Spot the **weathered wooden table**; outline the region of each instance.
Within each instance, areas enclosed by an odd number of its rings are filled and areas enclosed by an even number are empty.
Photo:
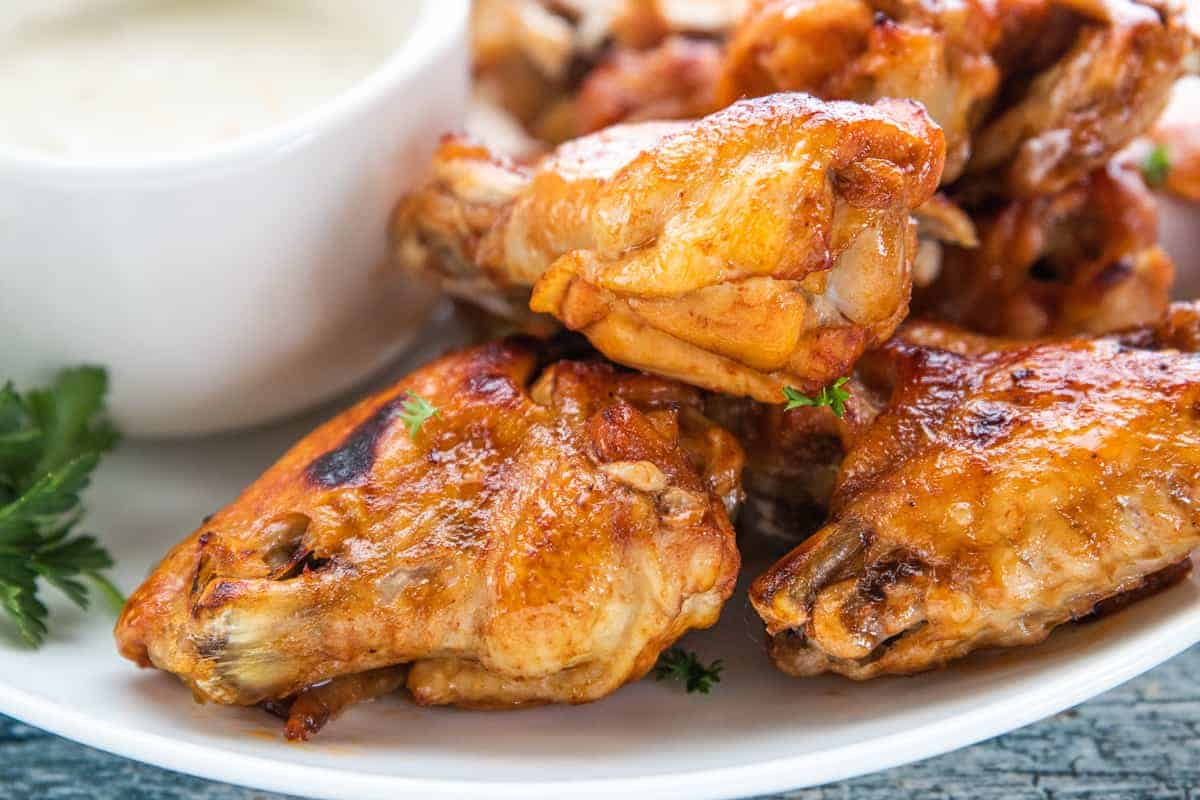
[[[978,800],[1118,800],[1200,799],[1200,649],[1199,645],[1153,671],[1075,709],[1008,735],[921,763],[825,787],[796,791],[785,796],[797,800],[828,800],[850,798],[869,800],[943,800],[951,797]],[[13,800],[277,800],[281,796],[199,780],[119,758],[70,742],[0,716],[0,797]]]

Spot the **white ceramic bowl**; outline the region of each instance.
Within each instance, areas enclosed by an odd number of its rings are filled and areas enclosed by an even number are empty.
[[[0,376],[26,385],[45,379],[61,366],[85,362],[108,366],[112,380],[111,406],[122,430],[133,435],[180,435],[242,427],[289,414],[344,390],[381,366],[410,342],[435,300],[386,269],[386,221],[398,196],[420,176],[439,135],[461,124],[468,90],[467,0],[407,0],[421,5],[412,28],[390,59],[368,77],[317,109],[269,129],[193,155],[90,163],[0,152]]]

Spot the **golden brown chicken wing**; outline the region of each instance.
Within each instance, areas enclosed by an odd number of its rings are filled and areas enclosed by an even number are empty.
[[[720,45],[712,41],[673,36],[653,48],[644,50],[617,49],[583,78],[575,103],[577,128],[580,133],[593,132],[620,122],[698,118],[718,109],[715,92],[722,61]]]
[[[537,135],[552,130],[564,114],[560,110],[573,87],[573,66],[583,57],[573,24],[545,3],[534,0],[472,0],[471,53],[477,102],[496,109],[498,114],[509,116],[528,131]]]
[[[659,378],[621,371],[601,363],[560,361],[537,375],[535,351],[511,340],[449,355],[346,411],[302,440],[239,497],[173,550],[129,600],[115,630],[120,650],[127,658],[177,674],[202,699],[231,704],[268,703],[290,715],[288,735],[304,737],[346,704],[405,684],[419,703],[495,707],[548,702],[582,703],[599,698],[649,671],[659,653],[689,628],[711,626],[733,588],[739,561],[726,509],[738,500],[741,451],[732,437],[701,416],[699,392]],[[438,409],[414,432],[408,427],[413,393]]]
[[[744,9],[745,0],[473,0],[472,51],[477,89],[487,102],[508,113],[544,142],[558,143],[593,129],[598,117],[591,105],[597,101],[603,105],[602,115],[618,113],[625,118],[618,105],[626,102],[625,113],[641,109],[640,119],[655,114],[680,117],[693,108],[695,117],[713,110],[711,100],[702,107],[696,105],[701,97],[710,96],[715,82],[715,46],[706,41],[724,36]],[[598,64],[602,64],[599,87],[580,93],[580,83]],[[659,86],[649,79],[651,73],[669,82]]]
[[[999,74],[988,53],[1000,36],[995,10],[987,0],[954,0],[945,4],[921,0],[756,0],[729,39],[724,70],[716,93],[722,105],[744,96],[757,96],[783,90],[808,91],[821,97],[871,102],[882,97],[908,98],[921,102],[946,133],[947,153],[944,182],[959,177],[970,153],[970,133],[980,121],[999,85]]]
[[[1136,168],[1127,161],[1115,161],[1075,185],[1054,194],[1016,200],[1000,205],[997,210],[976,213],[975,221],[981,241],[977,249],[945,245],[938,279],[914,292],[913,311],[954,322],[985,333],[1025,338],[1078,333],[1100,334],[1157,321],[1167,308],[1174,271],[1172,261],[1157,244],[1157,206]]]
[[[434,181],[402,204],[393,229],[397,259],[405,268],[442,277],[445,287],[465,298],[503,311],[532,286],[530,306],[585,334],[596,348],[615,361],[715,390],[780,403],[785,384],[813,391],[845,372],[864,350],[886,339],[906,313],[916,238],[911,212],[933,195],[942,163],[942,135],[916,103],[884,100],[873,106],[821,102],[805,95],[783,94],[741,102],[695,123],[644,123],[618,126],[565,144],[531,170],[505,162],[458,140],[449,140],[435,158]]]
[[[864,368],[893,378],[894,390],[887,408],[855,441],[840,471],[829,523],[754,582],[750,596],[770,632],[772,657],[782,669],[799,676],[831,671],[858,679],[934,668],[978,648],[1037,643],[1059,624],[1085,616],[1110,599],[1183,573],[1188,555],[1200,542],[1200,358],[1170,347],[1195,340],[1200,305],[1175,308],[1169,324],[1108,339],[988,343],[983,337],[959,334],[925,325],[915,338],[939,342],[959,352],[895,339],[864,362]]]
[[[653,46],[669,36],[678,34],[699,37],[719,38],[731,29],[746,8],[747,0],[545,0],[551,5],[560,9],[574,20],[584,42],[595,45],[610,43],[619,48],[645,48]]]
[[[1161,113],[1195,43],[1185,22],[1184,5],[1176,0],[998,0],[1004,30],[994,56],[1003,74],[1003,89],[987,120],[973,137],[973,153],[968,171],[976,180],[995,181],[1005,193],[1017,196],[1059,192],[1108,162],[1117,152],[1150,127]]]
[[[947,134],[947,163],[943,178],[947,184],[967,172],[977,192],[988,186],[1005,194],[1028,195],[1059,191],[1100,166],[1153,122],[1159,113],[1192,45],[1180,4],[1170,0],[976,0],[757,0],[730,38],[717,102],[783,90],[808,91],[823,97],[869,102],[880,97],[903,97],[921,101]]]

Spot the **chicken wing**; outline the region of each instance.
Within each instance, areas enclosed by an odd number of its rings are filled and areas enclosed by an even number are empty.
[[[1099,334],[1154,322],[1165,312],[1174,275],[1173,263],[1157,243],[1157,206],[1136,168],[1128,162],[1115,161],[1075,185],[1054,194],[1014,200],[974,218],[981,242],[979,248],[944,246],[940,273],[932,285],[914,290],[913,311],[934,316],[986,333],[1024,338],[1079,333]]]
[[[988,184],[1006,194],[1023,196],[1059,191],[1103,164],[1156,119],[1192,45],[1180,5],[1170,0],[955,0],[943,3],[926,0],[757,0],[730,39],[717,102],[783,90],[809,91],[822,97],[868,102],[884,96],[918,99],[947,133],[946,184],[968,173],[977,190]]]
[[[541,140],[556,144],[588,130],[598,119],[589,105],[598,100],[604,103],[605,113],[624,116],[615,103],[626,102],[625,112],[642,109],[641,119],[654,112],[673,117],[695,109],[696,117],[715,109],[709,103],[700,108],[698,98],[710,96],[715,83],[715,50],[709,40],[724,36],[745,8],[745,0],[473,0],[472,51],[477,86],[489,102],[512,115]],[[581,93],[579,84],[599,64],[603,65],[598,87]],[[666,86],[655,85],[640,73],[643,68],[670,81]],[[714,69],[704,71],[712,59]],[[683,105],[689,95],[692,105]]]
[[[302,739],[348,703],[406,684],[418,703],[494,707],[550,702],[580,703],[598,699],[649,671],[659,652],[690,628],[711,626],[734,586],[739,560],[727,511],[739,499],[740,450],[732,437],[702,416],[699,392],[659,378],[620,371],[599,362],[559,361],[538,375],[532,347],[510,339],[447,356],[340,415],[302,440],[237,499],[170,552],[127,603],[115,632],[123,656],[177,674],[201,699],[240,705],[264,703],[289,715],[288,734]],[[414,394],[438,409],[416,431],[409,429]]]
[[[995,11],[987,0],[953,0],[947,3],[905,0],[756,0],[729,39],[724,70],[716,92],[719,103],[728,103],[740,97],[762,95],[781,90],[808,91],[821,97],[871,102],[882,97],[903,97],[921,102],[945,132],[947,153],[943,181],[951,182],[961,174],[970,152],[970,133],[980,121],[998,87],[1000,76],[988,52],[1000,36]]]
[[[557,125],[574,80],[573,67],[583,57],[574,27],[568,19],[538,0],[472,0],[471,51],[475,92],[480,103],[512,118],[528,132],[543,138]]]
[[[1151,126],[1161,113],[1195,43],[1186,23],[1183,4],[1174,0],[998,0],[1005,29],[994,56],[1004,75],[1002,95],[973,140],[973,154],[967,171],[977,180],[994,180],[1008,195],[1021,196],[1059,192],[1108,162],[1121,149]]]
[[[813,391],[845,372],[864,350],[886,339],[907,312],[916,236],[911,213],[935,191],[942,164],[942,133],[914,102],[884,100],[873,106],[821,102],[805,95],[783,94],[738,103],[695,123],[643,123],[618,126],[565,144],[531,170],[505,162],[459,140],[448,140],[435,158],[434,181],[401,204],[393,229],[397,261],[407,269],[440,276],[449,291],[499,310],[511,309],[531,286],[530,307],[585,335],[599,351],[618,362],[723,392],[780,403],[785,384]]]
[[[643,50],[617,49],[586,75],[581,84],[575,104],[576,127],[580,133],[590,133],[621,122],[699,118],[718,109],[715,93],[722,62],[720,45],[712,41],[673,36],[652,49]]]
[[[1043,640],[1054,627],[1182,574],[1200,539],[1200,358],[1173,347],[1196,342],[1200,305],[1177,307],[1164,325],[1105,339],[989,343],[983,338],[927,326],[914,338],[940,342],[947,350],[898,337],[866,360],[864,368],[891,375],[894,389],[888,406],[850,448],[839,475],[829,523],[754,582],[750,597],[771,633],[771,654],[781,669],[799,676],[833,671],[856,679],[931,669],[982,647],[1031,644]]]

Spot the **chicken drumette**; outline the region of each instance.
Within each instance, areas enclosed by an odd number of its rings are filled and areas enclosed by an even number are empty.
[[[1059,191],[1101,166],[1157,118],[1193,44],[1180,5],[1170,0],[960,0],[945,3],[926,0],[757,0],[731,36],[717,102],[783,90],[808,91],[823,97],[869,102],[880,97],[903,97],[921,101],[947,133],[946,183],[968,174],[976,192],[988,187],[1015,196]]]
[[[829,523],[754,582],[750,596],[770,632],[772,657],[782,669],[799,676],[833,671],[856,679],[931,669],[981,647],[1031,644],[1042,640],[1059,624],[1088,615],[1121,596],[1146,590],[1185,574],[1190,552],[1200,544],[1200,360],[1193,353],[1200,338],[1200,306],[1181,306],[1162,325],[1109,338],[1033,342],[995,341],[932,325],[914,326],[864,361],[859,372],[892,383],[891,399],[877,419],[854,439],[839,474]]]
[[[727,511],[738,500],[741,451],[732,437],[702,416],[699,392],[663,379],[620,371],[602,363],[561,361],[538,373],[535,353],[527,344],[509,340],[447,356],[314,430],[242,494],[172,551],[128,601],[115,633],[125,657],[177,674],[202,699],[231,704],[262,704],[289,714],[288,736],[302,738],[348,703],[406,685],[419,703],[492,707],[596,700],[648,671],[662,650],[690,628],[711,626],[734,586],[739,560]],[[414,433],[406,427],[414,393],[438,408]]]
[[[1152,125],[1168,103],[1173,84],[1182,74],[1196,41],[1185,20],[1185,5],[1177,0],[998,0],[1003,32],[993,56],[1003,75],[1001,92],[974,136],[968,173],[974,182],[993,183],[1008,195],[1023,196],[1060,191],[1105,165],[1121,149]]]
[[[1158,207],[1135,166],[1127,160],[1116,160],[1060,193],[1013,200],[974,215],[980,241],[977,248],[944,245],[939,274],[932,284],[914,291],[913,313],[929,315],[990,334],[1019,337],[1106,333],[1156,321],[1167,309],[1174,272],[1172,261],[1157,244]]]
[[[917,232],[911,213],[932,195],[941,173],[942,133],[914,102],[882,100],[873,106],[823,102],[804,95],[782,94],[738,103],[695,123],[644,123],[619,126],[570,142],[529,170],[491,155],[484,148],[449,139],[435,158],[433,181],[401,205],[393,228],[397,260],[408,269],[437,276],[451,293],[501,312],[517,312],[531,288],[529,306],[584,334],[598,350],[615,361],[723,392],[780,403],[785,384],[811,392],[844,373],[864,350],[885,340],[907,312]]]
[[[937,3],[909,0],[874,2],[867,0],[756,0],[729,39],[723,73],[716,93],[719,103],[784,90],[807,91],[822,97],[871,101],[881,97],[904,97],[920,101],[944,130],[948,144],[944,181],[951,181],[960,175],[970,152],[970,131],[977,125],[999,83],[999,73],[988,53],[1000,35],[993,7],[983,0]]]
[[[623,119],[699,116],[715,109],[710,102],[718,67],[715,41],[728,31],[745,8],[745,0],[473,0],[472,52],[478,100],[509,115],[541,141],[557,143],[593,129],[610,115]],[[593,74],[599,74],[595,87],[586,88]]]

